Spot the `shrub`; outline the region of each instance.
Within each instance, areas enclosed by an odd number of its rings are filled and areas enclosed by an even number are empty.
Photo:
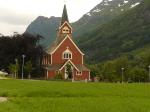
[[[63,79],[63,74],[61,73],[57,73],[55,77],[55,79]]]

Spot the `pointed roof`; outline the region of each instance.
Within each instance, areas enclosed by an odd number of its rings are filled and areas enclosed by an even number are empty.
[[[64,36],[66,37],[60,39],[59,41],[55,41],[51,47],[49,49],[48,47],[47,53],[49,54],[53,54],[63,43],[66,39],[69,39],[72,43],[83,56],[85,54],[83,53],[82,52],[76,45],[69,35]]]
[[[66,3],[64,6],[62,17],[61,21],[61,25],[63,25],[63,24],[66,20],[69,24],[69,21],[67,12]]]

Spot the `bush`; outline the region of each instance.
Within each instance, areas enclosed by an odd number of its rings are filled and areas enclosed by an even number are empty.
[[[61,73],[57,73],[55,77],[55,79],[63,79],[63,74]]]

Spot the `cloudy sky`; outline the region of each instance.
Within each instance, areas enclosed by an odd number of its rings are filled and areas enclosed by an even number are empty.
[[[0,33],[2,33],[4,35],[10,35],[14,33],[12,32],[16,32],[23,33],[28,25],[35,19],[39,16],[44,16],[48,17],[53,16],[60,17],[62,14],[63,7],[64,1],[66,1],[68,12],[69,18],[71,22],[77,21],[81,16],[89,11],[95,6],[102,1],[100,0],[0,0]]]

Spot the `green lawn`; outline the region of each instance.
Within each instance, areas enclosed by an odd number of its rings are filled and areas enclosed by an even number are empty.
[[[0,112],[150,112],[150,84],[116,84],[96,83],[80,83],[74,82],[76,83],[66,82],[61,82],[39,81],[17,80],[0,80],[0,96],[8,97],[8,102],[6,102],[0,103]]]

